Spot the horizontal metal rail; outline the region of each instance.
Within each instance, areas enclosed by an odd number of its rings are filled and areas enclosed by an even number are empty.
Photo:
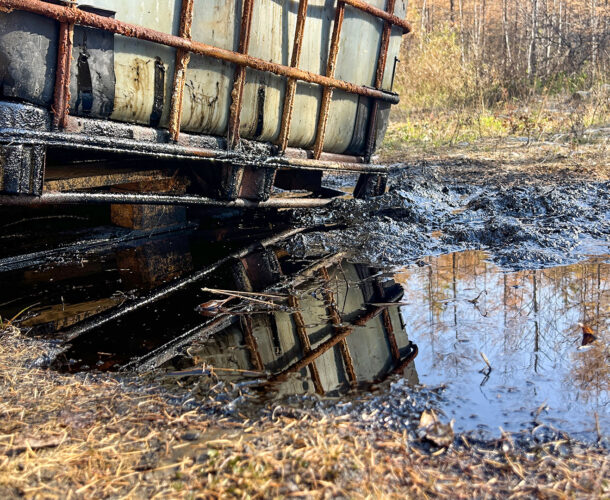
[[[412,27],[408,22],[398,17],[393,14],[377,8],[361,0],[341,0],[345,3],[353,7],[368,13],[384,20],[391,24],[401,27],[404,34],[412,33]]]
[[[395,104],[399,102],[399,98],[397,94],[355,84],[292,67],[271,62],[245,54],[240,53],[165,33],[141,26],[121,21],[89,12],[44,2],[40,0],[0,0],[0,7],[7,9],[14,9],[21,10],[52,18],[64,23],[71,23],[103,30],[128,37],[144,40],[160,44],[225,61],[256,70],[263,71],[319,85],[385,101]],[[362,8],[365,4],[357,0],[351,0],[356,8]]]
[[[284,156],[260,155],[256,157],[239,152],[194,145],[157,142],[146,140],[129,139],[100,134],[94,135],[86,132],[71,132],[71,122],[76,118],[68,117],[68,129],[64,132],[56,131],[48,132],[23,129],[0,128],[0,143],[9,143],[14,142],[26,145],[43,145],[51,147],[66,148],[94,151],[107,151],[128,154],[132,156],[153,156],[157,158],[217,161],[248,162],[262,167],[279,168],[291,168],[351,172],[374,172],[381,173],[387,171],[387,167],[383,165],[369,164],[363,163],[362,157],[358,157],[328,153],[323,154],[318,161],[307,157],[306,151],[288,147]],[[78,121],[84,123],[91,119],[79,118]],[[132,125],[120,124],[134,128]],[[146,128],[141,126],[138,130]]]
[[[324,206],[331,202],[333,198],[274,198],[264,201],[254,201],[245,199],[227,200],[220,200],[194,195],[170,195],[143,193],[139,194],[133,194],[97,192],[46,192],[39,196],[7,195],[0,195],[0,205],[9,206],[35,206],[65,204],[127,204],[203,206],[213,206],[231,208],[308,208]]]

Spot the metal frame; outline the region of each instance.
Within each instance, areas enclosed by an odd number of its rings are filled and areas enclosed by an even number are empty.
[[[240,144],[239,133],[240,115],[247,68],[276,74],[287,78],[287,89],[282,116],[279,149],[281,153],[285,152],[288,140],[296,82],[301,81],[317,84],[324,88],[311,167],[326,168],[324,164],[317,162],[322,156],[326,124],[333,90],[337,89],[374,99],[375,103],[369,122],[369,144],[374,144],[374,133],[378,101],[398,103],[398,95],[381,89],[392,26],[399,26],[405,34],[411,32],[411,26],[404,20],[393,15],[395,0],[389,0],[385,11],[376,8],[360,0],[338,0],[326,74],[322,75],[303,70],[298,68],[303,33],[307,15],[307,0],[300,0],[291,64],[287,66],[267,61],[248,55],[254,0],[245,0],[241,21],[239,50],[235,52],[191,40],[191,30],[194,0],[182,0],[179,37],[78,9],[72,2],[68,7],[39,0],[0,0],[0,9],[9,10],[17,9],[52,18],[60,22],[60,34],[54,100],[52,108],[54,116],[53,122],[56,128],[64,129],[68,128],[70,71],[73,27],[77,24],[176,48],[176,67],[173,82],[169,131],[169,138],[176,143],[179,137],[185,74],[191,52],[236,64],[237,68],[234,84],[228,131],[227,151],[234,149]],[[355,84],[334,78],[334,74],[345,4],[385,21],[381,46],[377,64],[375,88]],[[367,147],[366,163],[370,161],[370,147]]]

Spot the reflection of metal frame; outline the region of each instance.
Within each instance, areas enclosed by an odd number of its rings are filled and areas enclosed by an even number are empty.
[[[383,314],[384,333],[389,343],[394,367],[380,379],[374,382],[381,382],[393,374],[402,372],[415,358],[418,352],[417,345],[409,343],[409,352],[401,358],[388,310],[388,305],[369,307],[367,311],[351,321],[349,326],[341,326],[341,319],[337,310],[334,295],[328,287],[330,277],[326,266],[320,266],[317,273],[324,281],[324,287],[323,294],[328,313],[328,317],[333,325],[334,335],[323,343],[312,349],[302,316],[298,310],[293,313],[295,320],[300,341],[303,346],[303,352],[304,356],[280,372],[270,376],[267,383],[276,383],[286,381],[291,374],[298,372],[304,368],[309,368],[317,393],[324,394],[324,389],[319,378],[315,362],[318,358],[336,346],[339,346],[344,366],[351,386],[356,387],[358,383],[351,355],[346,340],[359,326],[364,326],[380,314]],[[379,300],[384,300],[383,291],[380,283],[376,280],[376,291],[379,295]],[[296,296],[290,295],[289,304],[294,308],[299,306],[299,302]],[[259,354],[250,352],[253,358]]]
[[[337,328],[335,335],[315,348],[302,358],[292,364],[284,370],[268,378],[270,383],[279,382],[286,380],[290,374],[295,373],[299,371],[314,361],[333,347],[345,339],[354,332],[356,327],[365,325],[379,314],[386,306],[381,307],[376,307],[361,315],[352,322],[350,326]]]
[[[369,165],[376,138],[378,101],[385,101],[394,104],[398,102],[397,93],[381,90],[392,26],[400,27],[405,34],[411,31],[410,25],[393,14],[395,0],[389,0],[386,10],[378,9],[360,0],[338,0],[325,76],[298,68],[304,29],[307,17],[307,0],[300,0],[290,67],[248,55],[254,0],[245,0],[241,20],[239,51],[233,51],[190,40],[194,0],[182,0],[179,35],[172,35],[79,9],[75,4],[64,6],[37,0],[0,0],[0,8],[6,10],[22,10],[59,21],[60,27],[54,95],[52,108],[54,128],[76,133],[79,126],[69,117],[71,58],[75,25],[99,29],[107,32],[159,44],[177,49],[175,70],[171,95],[169,138],[175,143],[179,141],[185,75],[191,53],[210,57],[237,65],[232,96],[226,150],[212,148],[173,145],[176,152],[163,147],[161,152],[185,157],[232,160],[259,164],[246,154],[233,151],[240,142],[239,128],[246,68],[276,74],[287,78],[287,90],[280,124],[279,157],[272,151],[268,153],[267,166],[272,168],[287,167],[343,170],[348,171],[379,172],[383,167]],[[379,53],[376,62],[375,88],[354,84],[334,77],[343,17],[346,4],[384,21]],[[365,156],[357,157],[323,153],[325,131],[333,89],[371,98],[374,102],[369,118]],[[324,88],[317,128],[313,155],[306,151],[287,147],[297,80],[319,85]],[[85,146],[80,139],[65,137],[53,131],[42,143],[78,147]],[[116,146],[96,144],[88,146],[116,150]],[[158,143],[156,138],[150,142]]]

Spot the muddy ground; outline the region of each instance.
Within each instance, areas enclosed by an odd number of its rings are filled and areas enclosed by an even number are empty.
[[[479,439],[468,434],[454,434],[446,417],[422,417],[442,396],[442,388],[413,389],[397,379],[389,380],[379,396],[347,401],[304,397],[250,404],[254,396],[245,388],[224,383],[212,373],[197,382],[197,396],[189,383],[159,376],[101,373],[64,374],[39,367],[39,363],[54,347],[53,342],[28,338],[11,325],[4,324],[0,346],[0,387],[2,419],[0,426],[0,494],[7,498],[214,498],[218,497],[377,498],[433,497],[450,498],[607,498],[610,494],[610,459],[607,436],[597,431],[585,442],[540,422],[535,411],[529,428],[519,433],[500,433],[497,438]],[[426,256],[466,249],[483,249],[504,269],[534,269],[581,260],[585,255],[607,255],[610,238],[610,170],[600,145],[571,150],[543,144],[527,147],[517,140],[504,144],[481,144],[477,150],[453,150],[395,166],[386,195],[367,201],[342,199],[314,212],[292,211],[289,218],[296,225],[337,224],[337,229],[297,235],[286,246],[293,255],[349,250],[353,260],[391,268],[421,263]],[[336,179],[327,178],[328,185],[337,185]]]
[[[455,148],[444,154],[413,159],[408,165],[398,163],[390,176],[388,193],[373,200],[338,200],[328,207],[313,212],[295,211],[294,222],[309,224],[341,224],[341,228],[335,231],[300,236],[291,243],[290,250],[302,254],[317,252],[321,249],[334,250],[355,249],[357,257],[365,262],[399,266],[414,262],[423,256],[467,249],[485,249],[496,263],[508,269],[537,268],[580,261],[584,256],[608,253],[610,237],[610,164],[607,160],[605,143],[581,145],[579,150],[546,143],[524,145],[521,140],[498,143],[489,141],[479,144],[476,150]]]

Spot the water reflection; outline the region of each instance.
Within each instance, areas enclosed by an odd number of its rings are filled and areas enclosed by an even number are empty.
[[[466,252],[426,258],[417,265],[394,274],[353,262],[340,253],[298,260],[281,249],[282,236],[271,226],[253,233],[251,229],[189,230],[127,242],[104,250],[1,272],[0,301],[0,316],[9,318],[30,305],[18,323],[32,334],[55,336],[59,341],[67,340],[53,366],[63,370],[162,370],[175,378],[198,377],[206,370],[229,382],[253,382],[279,395],[314,393],[329,395],[345,394],[355,388],[365,389],[393,375],[404,377],[410,384],[446,385],[441,411],[455,420],[457,430],[517,430],[540,420],[572,432],[593,430],[597,413],[602,431],[610,433],[610,359],[608,326],[610,322],[610,264],[603,259],[538,271],[504,272],[486,261],[484,252]],[[226,308],[209,318],[197,311],[197,305],[227,298],[218,289],[267,294],[253,296],[274,306],[242,298],[229,301]],[[583,347],[583,332],[596,338]]]
[[[487,262],[483,252],[466,252],[425,259],[425,267],[414,267],[397,274],[394,278],[405,286],[405,300],[411,304],[401,307],[408,334],[420,347],[417,365],[421,381],[427,385],[448,384],[447,395],[458,399],[447,405],[446,413],[456,419],[460,429],[504,427],[513,430],[532,420],[529,414],[545,404],[546,421],[566,429],[593,430],[596,412],[605,432],[610,431],[610,387],[608,329],[610,321],[610,264],[601,260],[543,270],[505,273]],[[583,336],[579,323],[589,326],[598,339],[586,350],[580,350]],[[488,358],[493,369],[488,379],[479,371],[486,367],[481,352]]]
[[[310,264],[288,279],[289,286],[280,287],[288,309],[258,314],[241,314],[238,321],[202,342],[194,342],[181,354],[166,364],[168,370],[181,368],[171,374],[178,376],[196,375],[205,371],[202,367],[211,367],[223,380],[240,381],[247,375],[259,375],[272,384],[273,391],[283,395],[313,392],[327,395],[345,392],[353,387],[360,387],[383,380],[393,373],[400,373],[412,383],[417,383],[417,376],[412,362],[417,353],[416,348],[408,339],[397,307],[388,307],[402,297],[402,288],[389,280],[382,281],[377,270],[368,266],[353,264],[330,256]],[[286,277],[277,253],[272,251],[255,266],[244,266],[236,272],[243,276],[246,289],[251,290],[251,274],[257,275],[272,261],[276,260],[274,267],[280,275]]]
[[[209,243],[209,233],[191,232],[175,233],[151,240],[143,239],[91,256],[78,262],[60,263],[3,274],[18,279],[24,295],[17,294],[9,307],[14,310],[33,296],[25,294],[31,286],[38,302],[21,318],[20,325],[32,334],[51,335],[66,342],[53,364],[58,369],[71,371],[128,369],[146,371],[161,367],[191,371],[204,364],[212,366],[229,381],[241,380],[247,372],[255,371],[280,394],[308,393],[334,394],[381,381],[394,372],[403,373],[414,383],[417,377],[410,363],[417,353],[405,332],[398,309],[390,306],[401,299],[402,287],[387,279],[381,279],[379,271],[369,266],[352,264],[337,254],[298,260],[277,247],[277,234],[227,241],[224,233],[218,243]],[[213,317],[201,314],[197,306],[202,303],[228,303],[218,289],[267,294],[230,301],[229,307]],[[280,301],[272,308],[264,299],[270,292]]]

